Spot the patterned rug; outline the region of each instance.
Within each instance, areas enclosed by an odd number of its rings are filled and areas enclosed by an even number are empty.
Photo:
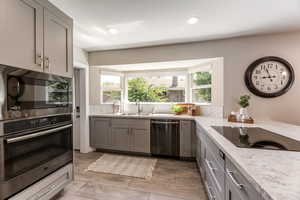
[[[140,178],[147,179],[147,180],[152,178],[152,171],[154,170],[157,160],[157,159],[142,157],[133,156],[119,155],[109,154],[105,154],[102,156],[88,167],[87,171],[91,171],[95,172],[106,173],[121,175]]]

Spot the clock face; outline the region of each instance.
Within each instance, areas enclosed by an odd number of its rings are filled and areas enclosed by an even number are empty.
[[[285,93],[290,88],[293,83],[294,79],[294,73],[292,68],[290,64],[286,61],[280,58],[276,57],[266,57],[260,59],[256,61],[250,65],[246,72],[245,78],[246,84],[250,91],[255,94],[262,97],[274,97],[279,96]]]
[[[275,93],[280,91],[287,86],[289,80],[291,75],[289,71],[286,66],[281,63],[274,61],[268,61],[262,63],[258,65],[254,68],[254,73],[252,73],[251,81],[254,83],[255,88],[260,91],[266,93]]]

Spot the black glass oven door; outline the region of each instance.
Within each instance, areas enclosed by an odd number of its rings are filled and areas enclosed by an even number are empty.
[[[72,100],[71,95],[71,83],[70,79],[65,78],[61,77],[56,77],[56,79],[46,79],[36,78],[29,76],[9,76],[7,79],[7,98],[8,110],[23,110],[40,109],[62,107],[66,107],[70,105]]]
[[[66,126],[54,129],[32,133],[20,136],[15,137],[5,138],[4,145],[4,165],[5,172],[4,177],[5,181],[6,181],[33,169],[63,155],[69,155],[62,165],[66,164],[72,160],[72,125],[66,125]]]

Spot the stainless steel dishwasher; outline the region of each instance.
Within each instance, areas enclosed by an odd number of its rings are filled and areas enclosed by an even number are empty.
[[[151,120],[151,154],[155,156],[180,157],[180,121],[176,120]]]

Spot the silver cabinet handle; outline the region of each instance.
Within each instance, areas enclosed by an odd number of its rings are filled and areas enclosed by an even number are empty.
[[[215,200],[216,198],[213,194],[211,190],[212,189],[209,185],[208,187],[208,191],[206,192],[208,192],[209,200]]]
[[[49,57],[45,57],[44,60],[44,64],[46,69],[47,68],[50,72],[50,61]]]
[[[239,183],[238,182],[234,177],[233,175],[233,171],[231,171],[227,169],[226,170],[227,174],[234,184],[239,190],[243,189],[244,185]]]
[[[41,55],[42,54],[37,54],[36,57],[36,64],[41,67],[42,67],[43,59]]]
[[[14,138],[8,139],[6,141],[8,144],[13,143],[14,143],[30,139],[46,135],[59,131],[72,127],[72,124],[68,125],[56,128],[49,130],[39,132],[31,134],[18,137]]]
[[[217,171],[217,168],[212,167],[210,163],[212,163],[206,159],[205,160],[205,161],[210,171],[211,170],[213,173],[216,169]]]

